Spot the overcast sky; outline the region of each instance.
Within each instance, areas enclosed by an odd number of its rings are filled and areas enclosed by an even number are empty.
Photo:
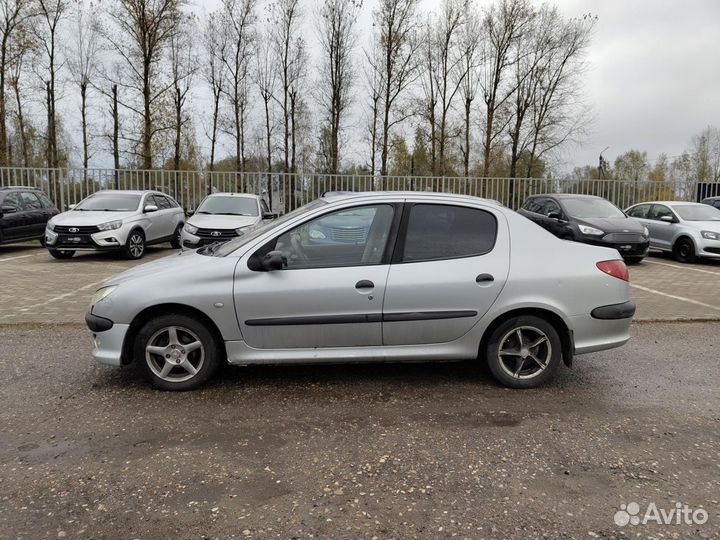
[[[589,68],[586,78],[587,102],[592,106],[595,118],[592,130],[581,147],[567,147],[556,166],[561,171],[569,170],[576,165],[597,164],[599,152],[609,146],[604,155],[611,163],[619,153],[632,149],[646,150],[651,162],[662,152],[674,157],[688,147],[693,136],[709,125],[720,126],[720,0],[553,0],[568,18],[590,13],[599,17],[589,53]],[[371,14],[378,0],[364,0],[360,21],[360,48],[367,44],[371,31]],[[219,4],[219,0],[193,0],[199,12],[211,10]],[[301,0],[308,21],[320,0]],[[316,40],[314,26],[307,22],[304,29],[311,44]],[[423,11],[431,11],[438,1],[421,0]],[[347,156],[354,161],[364,161],[366,156],[359,154]],[[359,146],[350,143],[350,155]],[[488,0],[478,0],[479,6],[487,5]]]

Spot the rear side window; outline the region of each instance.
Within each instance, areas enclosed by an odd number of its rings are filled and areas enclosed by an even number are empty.
[[[27,210],[39,210],[43,208],[42,202],[40,200],[34,193],[26,192],[22,192],[21,195],[22,199]]]
[[[531,198],[526,201],[523,207],[524,210],[535,213],[539,213],[540,208],[539,199],[535,198]]]
[[[51,208],[51,209],[55,208],[54,205],[47,196],[42,193],[36,193],[45,208]]]
[[[171,205],[169,201],[163,196],[155,194],[154,199],[159,209],[167,209],[171,208]]]
[[[402,258],[402,262],[414,262],[477,256],[490,252],[495,244],[497,232],[497,220],[490,212],[477,209],[458,206],[445,205],[418,204],[411,207],[408,222]]]
[[[21,198],[19,191],[14,193],[9,193],[5,198],[2,204],[3,206],[15,208],[17,212],[26,210],[25,204]]]

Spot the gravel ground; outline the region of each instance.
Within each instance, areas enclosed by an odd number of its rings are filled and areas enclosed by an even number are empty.
[[[497,386],[471,364],[229,368],[205,390],[180,394],[154,392],[133,369],[114,370],[91,363],[89,332],[77,326],[0,325],[0,537],[99,538],[281,537],[361,538],[688,537],[720,537],[720,394],[718,390],[717,323],[635,324],[633,341],[621,349],[577,358],[573,371],[562,368],[553,384],[533,391],[512,391]],[[651,502],[669,511],[678,502],[707,509],[710,518],[705,525],[616,525],[612,518],[621,505],[635,501],[644,509]]]

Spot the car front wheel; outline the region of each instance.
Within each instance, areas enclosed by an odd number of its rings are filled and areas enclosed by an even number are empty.
[[[170,243],[172,248],[175,249],[179,249],[182,247],[181,236],[183,226],[182,224],[177,227],[175,232],[173,238]]]
[[[145,239],[142,231],[136,229],[131,232],[128,237],[122,253],[124,258],[134,260],[139,259],[144,255],[145,249]]]
[[[169,314],[152,319],[144,325],[138,334],[135,343],[135,359],[154,386],[161,389],[178,391],[195,389],[208,380],[216,371],[220,362],[219,346],[213,334],[206,325],[189,316],[181,314]]]
[[[692,241],[688,238],[680,238],[673,247],[673,255],[679,262],[690,263],[696,260],[695,247]]]
[[[520,389],[537,387],[550,379],[562,361],[562,349],[560,337],[554,327],[548,322],[538,317],[529,315],[522,315],[508,320],[499,325],[491,334],[485,351],[488,368],[496,380],[507,387]]]

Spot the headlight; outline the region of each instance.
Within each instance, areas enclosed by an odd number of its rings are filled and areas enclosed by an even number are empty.
[[[647,227],[644,227],[643,230],[643,236],[648,237],[649,237],[649,231]]]
[[[91,300],[91,305],[90,303],[91,308],[101,301],[108,297],[117,287],[116,285],[112,286],[109,286],[98,289],[93,296]]]
[[[122,225],[122,220],[117,220],[115,221],[109,222],[98,225],[98,229],[101,231],[106,231],[119,229]]]
[[[243,226],[245,227],[240,227],[235,229],[236,234],[241,235],[243,235],[246,230],[247,230],[248,226]]]
[[[590,226],[582,225],[578,225],[579,229],[583,234],[588,235],[593,235],[598,236],[606,234],[601,230]]]
[[[54,223],[48,221],[47,226],[46,226],[49,231],[54,231],[55,227]]]
[[[324,233],[316,229],[311,229],[309,233],[310,238],[315,239],[326,239],[326,237]]]
[[[195,234],[197,232],[198,228],[188,223],[186,223],[184,227],[184,229],[187,233],[191,234]]]
[[[705,239],[716,240],[720,240],[720,233],[718,233],[710,231],[702,231],[701,234]]]

